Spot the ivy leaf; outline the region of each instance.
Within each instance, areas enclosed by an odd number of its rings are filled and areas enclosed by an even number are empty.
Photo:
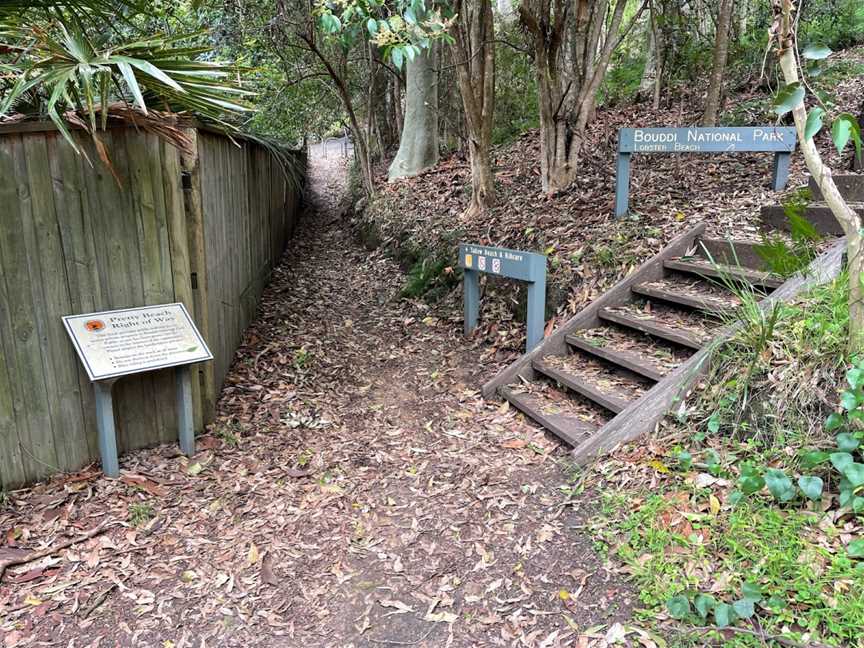
[[[821,129],[823,125],[823,118],[825,111],[819,107],[815,107],[808,112],[805,128],[805,139],[812,139]]]
[[[859,446],[859,440],[853,435],[849,433],[839,433],[836,438],[838,449],[844,452],[851,452]]]
[[[707,428],[712,434],[716,434],[720,429],[720,420],[718,414],[714,412],[711,416],[708,421]]]
[[[857,463],[853,462],[845,467],[842,473],[849,481],[854,489],[864,485],[864,464]]]
[[[839,504],[841,508],[850,507],[854,507],[854,501],[856,498],[854,490],[849,483],[844,480],[845,484],[841,484],[839,498]]]
[[[850,139],[853,139],[860,154],[861,139],[860,128],[855,117],[848,113],[841,113],[834,121],[832,125],[832,138],[839,153],[842,153],[845,148],[848,144]]]
[[[832,431],[842,426],[844,422],[844,420],[841,414],[834,412],[826,419],[825,426],[826,431]]]
[[[765,482],[769,491],[775,499],[781,502],[787,502],[794,498],[796,493],[791,480],[781,469],[768,469],[765,474]]]
[[[864,386],[864,369],[853,367],[847,371],[846,376],[847,383],[849,384],[852,389],[856,390]]]
[[[828,57],[832,52],[832,50],[826,46],[817,44],[810,44],[802,51],[802,57],[809,60],[822,60]]]
[[[754,615],[755,611],[755,606],[753,601],[746,599],[742,599],[733,603],[733,609],[736,615],[741,618],[748,619]]]
[[[373,18],[369,18],[367,21],[367,29],[369,34],[373,36],[377,34],[378,30],[378,26],[377,21]]]
[[[721,603],[715,606],[714,611],[715,622],[718,627],[723,628],[728,626],[735,621],[736,615],[733,607],[725,603]]]
[[[708,615],[715,605],[715,600],[713,596],[706,594],[699,594],[695,597],[694,606],[699,616],[705,619]]]
[[[847,546],[847,552],[850,557],[857,558],[864,558],[864,538],[860,538],[851,542]]]
[[[787,85],[778,92],[774,99],[774,111],[780,116],[789,112],[803,101],[805,94],[805,88],[798,82]]]
[[[692,456],[689,452],[685,451],[681,451],[677,456],[678,463],[681,470],[686,471],[690,470],[692,466]]]
[[[745,582],[742,586],[742,599],[757,602],[762,601],[763,595],[758,583],[751,582]]]
[[[798,486],[807,498],[811,500],[819,500],[821,497],[823,489],[823,480],[817,476],[801,476],[798,480]]]
[[[824,451],[811,451],[804,454],[801,458],[802,465],[806,468],[811,469],[825,462],[829,459],[829,453]]]
[[[852,511],[859,515],[864,509],[864,497],[857,496],[853,498],[851,505]]]
[[[741,477],[738,482],[738,485],[744,495],[750,495],[760,491],[764,487],[766,483],[764,478],[758,475],[747,475]]]
[[[690,603],[688,598],[683,595],[678,595],[669,599],[666,604],[668,612],[672,618],[679,620],[684,619],[690,612]]]
[[[847,452],[836,452],[831,454],[830,455],[830,460],[832,464],[838,471],[842,473],[846,467],[855,462],[851,454]]]
[[[854,393],[847,391],[841,395],[841,405],[845,410],[850,411],[855,410],[859,404],[859,400]]]
[[[403,60],[403,54],[400,47],[394,47],[391,51],[391,57],[394,65],[397,69],[401,69]]]

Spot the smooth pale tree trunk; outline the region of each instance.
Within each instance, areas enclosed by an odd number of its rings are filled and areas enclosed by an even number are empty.
[[[438,125],[438,83],[434,51],[432,47],[422,50],[420,54],[406,64],[406,94],[404,122],[398,151],[389,169],[388,177],[390,181],[415,175],[435,165],[439,158]]]
[[[649,20],[646,28],[647,50],[646,58],[638,93],[640,100],[653,96],[654,86],[658,68],[657,63],[657,52],[653,15]]]
[[[721,0],[719,7],[712,66],[704,111],[701,122],[701,126],[715,126],[720,108],[722,92],[727,60],[730,30],[734,4],[734,0]]]
[[[805,139],[807,112],[802,100],[792,111],[801,151],[808,169],[818,185],[828,206],[846,234],[847,246],[847,260],[849,276],[849,353],[860,353],[864,346],[864,242],[862,238],[862,219],[848,204],[842,196],[833,179],[831,169],[823,162],[812,138]],[[798,67],[795,51],[794,13],[792,0],[779,0],[774,4],[775,20],[779,26],[778,35],[780,54],[780,65],[785,82],[789,84],[799,82]]]

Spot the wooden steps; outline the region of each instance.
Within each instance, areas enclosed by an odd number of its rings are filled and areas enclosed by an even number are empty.
[[[665,321],[649,313],[641,314],[636,310],[625,307],[604,308],[599,314],[600,318],[662,339],[692,349],[700,349],[710,337],[710,332],[701,333],[692,326],[679,325],[671,321]]]
[[[680,352],[673,346],[659,344],[655,341],[650,341],[647,336],[633,336],[625,333],[618,337],[610,333],[614,327],[602,326],[566,336],[567,343],[572,347],[617,365],[651,380],[658,381],[667,375],[688,357],[686,353]],[[629,338],[624,346],[618,343],[615,338]]]
[[[782,285],[783,281],[767,272],[753,269],[722,264],[712,264],[709,259],[701,257],[671,259],[664,261],[664,268],[703,277],[713,278],[722,281],[735,281],[756,286],[773,289]]]
[[[654,298],[668,303],[680,305],[716,314],[723,314],[733,311],[741,305],[740,298],[708,282],[699,280],[685,280],[668,278],[662,280],[637,284],[631,289],[635,293],[650,298]]]
[[[572,318],[538,346],[484,385],[483,397],[502,396],[529,417],[575,448],[574,459],[583,461],[614,444],[651,430],[672,404],[681,387],[695,380],[711,343],[726,329],[713,314],[722,313],[728,317],[741,303],[736,294],[740,286],[759,295],[767,295],[784,283],[764,270],[751,244],[700,238],[705,227],[699,226],[673,240],[665,249]],[[723,265],[712,264],[711,258],[719,258]],[[747,265],[729,263],[737,259]]]
[[[500,395],[520,410],[528,415],[548,430],[571,445],[576,446],[583,442],[600,428],[604,420],[599,418],[592,422],[590,414],[581,415],[570,408],[567,403],[557,398],[550,397],[548,386],[545,390],[529,391],[516,387],[501,387]]]

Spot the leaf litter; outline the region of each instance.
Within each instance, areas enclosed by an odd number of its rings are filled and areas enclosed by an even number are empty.
[[[581,529],[590,512],[589,498],[565,498],[560,446],[510,408],[481,400],[477,386],[499,367],[479,339],[463,338],[459,313],[399,299],[401,272],[390,258],[361,248],[341,218],[345,170],[333,161],[311,161],[315,203],[278,268],[227,377],[215,420],[189,460],[173,444],[123,455],[121,479],[104,479],[96,466],[10,493],[0,512],[2,558],[49,550],[43,558],[9,568],[0,586],[0,640],[3,646],[320,646],[604,646],[623,637],[638,642],[642,631],[626,625],[634,597],[622,578],[594,552],[591,539]],[[52,552],[67,540],[104,527],[104,531]]]

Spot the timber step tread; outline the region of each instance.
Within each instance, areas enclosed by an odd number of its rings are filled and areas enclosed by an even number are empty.
[[[497,391],[500,395],[518,409],[551,432],[574,447],[596,432],[607,421],[589,408],[576,401],[564,392],[546,384],[533,383],[529,389],[522,385],[501,386]]]
[[[648,310],[641,308],[635,302],[624,306],[602,308],[598,314],[601,319],[624,326],[697,350],[711,340],[713,327],[705,318],[701,320],[693,314],[655,306]]]
[[[714,283],[696,278],[684,277],[669,277],[659,280],[636,284],[631,289],[634,293],[668,302],[714,313],[725,313],[733,310],[741,306],[741,300],[731,292]]]
[[[552,355],[534,360],[533,364],[535,369],[574,392],[615,413],[622,411],[651,387],[644,379],[624,370],[614,368],[578,351],[576,353],[562,356]]]
[[[722,264],[716,264],[705,258],[704,257],[683,257],[675,258],[664,261],[664,267],[670,270],[693,274],[698,276],[721,279],[733,279],[747,282],[752,285],[761,286],[768,288],[778,288],[784,281],[771,273],[742,267]]]
[[[655,381],[659,381],[688,359],[691,353],[674,346],[665,344],[640,333],[632,332],[614,325],[581,330],[564,338],[570,346],[616,364]]]

